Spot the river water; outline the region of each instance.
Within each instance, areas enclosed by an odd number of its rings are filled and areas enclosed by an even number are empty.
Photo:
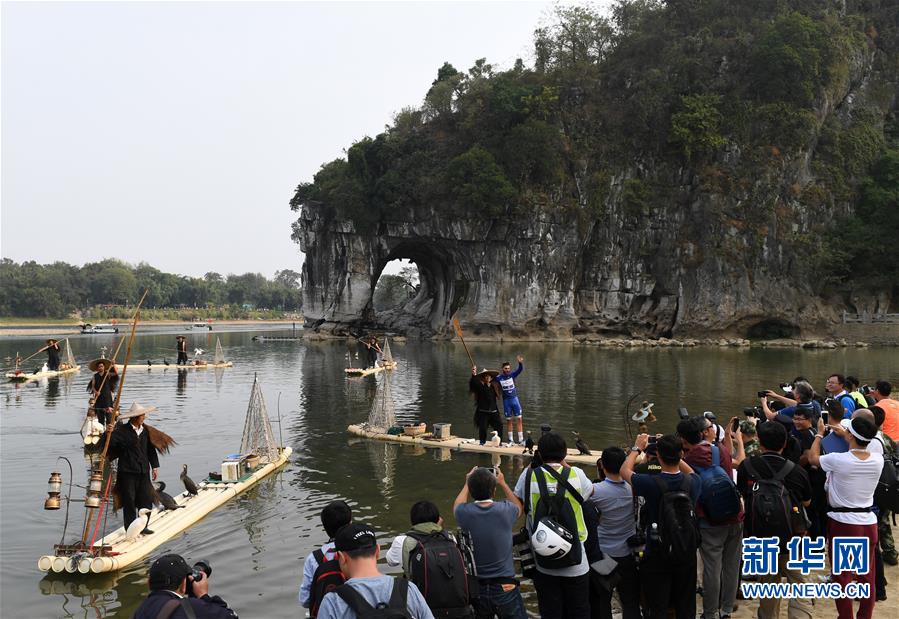
[[[222,457],[238,450],[254,372],[260,379],[271,420],[282,419],[280,433],[294,451],[288,466],[157,549],[148,560],[119,573],[94,577],[46,576],[36,569],[37,557],[49,552],[61,536],[65,511],[43,511],[49,472],[59,469],[56,456],[67,456],[75,467],[75,483],[86,483],[86,465],[78,432],[87,406],[88,361],[104,345],[114,348],[114,336],[74,336],[70,343],[83,369],[73,377],[22,385],[4,384],[0,396],[0,614],[4,617],[130,617],[146,594],[147,568],[151,559],[175,551],[189,560],[205,559],[212,564],[211,593],[221,595],[243,617],[298,617],[297,594],[304,557],[324,540],[318,513],[327,502],[342,497],[352,505],[356,519],[373,525],[385,541],[408,528],[408,508],[423,497],[434,501],[452,527],[451,505],[470,467],[491,464],[491,456],[406,448],[348,437],[345,426],[366,419],[378,377],[345,379],[346,355],[358,348],[343,341],[256,343],[248,331],[188,334],[189,346],[212,350],[218,336],[234,368],[186,372],[141,370],[138,364],[174,357],[174,333],[148,333],[137,336],[122,407],[134,400],[160,408],[146,420],[174,437],[179,444],[161,460],[160,478],[177,492],[181,465],[187,463],[195,480],[219,468]],[[493,367],[522,353],[526,368],[517,381],[529,430],[545,421],[567,435],[576,429],[593,448],[625,443],[624,406],[635,392],[654,402],[660,432],[674,427],[679,405],[697,413],[709,409],[726,418],[755,403],[755,392],[803,374],[820,389],[829,372],[851,373],[868,383],[883,377],[899,383],[899,362],[895,349],[848,349],[825,351],[696,348],[612,350],[568,344],[473,343],[470,348],[478,363]],[[455,434],[472,436],[472,405],[466,394],[470,363],[459,343],[408,342],[391,344],[399,365],[391,382],[401,421],[451,422]],[[40,348],[41,338],[0,338],[0,358]],[[525,463],[520,457],[503,457],[501,465],[507,476],[515,479]],[[68,541],[80,530],[84,506],[73,502]],[[122,521],[110,517],[109,530]]]

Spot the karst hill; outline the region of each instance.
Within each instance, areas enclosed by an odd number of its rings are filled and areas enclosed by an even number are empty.
[[[300,184],[290,204],[299,214],[292,234],[304,252],[303,299],[307,326],[330,332],[379,327],[427,336],[450,335],[453,315],[483,336],[505,337],[616,334],[655,336],[809,334],[836,322],[842,311],[888,311],[899,297],[899,205],[899,122],[896,115],[899,86],[899,11],[896,1],[727,0],[620,1],[607,15],[572,6],[558,9],[553,21],[535,31],[533,58],[502,69],[482,59],[465,72],[444,63],[420,106],[402,109],[384,133],[354,142],[344,158],[324,164],[311,183]],[[399,309],[377,315],[372,306],[372,292],[385,263],[400,257],[414,260],[422,278],[417,295]]]

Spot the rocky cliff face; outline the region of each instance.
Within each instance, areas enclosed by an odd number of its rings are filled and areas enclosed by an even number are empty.
[[[897,106],[896,60],[872,44],[859,46],[814,105],[814,139],[790,153],[773,152],[767,164],[748,166],[740,146],[733,142],[701,166],[639,154],[610,174],[599,215],[535,206],[528,216],[478,219],[460,210],[419,206],[399,217],[383,210],[375,226],[363,225],[327,204],[306,202],[294,227],[294,235],[306,257],[303,267],[304,313],[308,326],[336,334],[353,329],[378,327],[421,336],[452,336],[451,319],[456,315],[474,335],[485,337],[531,337],[558,338],[594,334],[680,337],[814,334],[826,330],[846,307],[842,300],[818,298],[801,263],[801,240],[820,224],[852,209],[852,196],[812,199],[828,168],[818,165],[826,126],[830,132],[852,131],[862,119],[881,133]],[[419,294],[398,310],[377,316],[372,308],[372,294],[380,273],[390,259],[409,258],[418,265],[422,283]],[[643,199],[634,199],[634,188],[645,190]]]

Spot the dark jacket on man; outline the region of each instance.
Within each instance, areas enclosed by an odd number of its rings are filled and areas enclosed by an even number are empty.
[[[200,598],[186,598],[193,609],[197,619],[238,619],[236,615],[219,596],[211,596],[207,594]],[[166,590],[156,590],[151,592],[135,613],[132,619],[156,619],[168,601],[177,599],[177,594]],[[171,615],[169,619],[188,619],[180,603]]]
[[[497,395],[493,383],[485,384],[481,379],[476,376],[471,376],[469,384],[470,391],[475,394],[476,404],[476,411],[491,412],[498,410],[497,403]]]
[[[104,410],[114,405],[114,398],[113,393],[117,386],[118,380],[118,375],[113,373],[108,376],[104,383],[104,375],[98,372],[96,372],[88,384],[87,391],[92,392],[99,390],[94,404],[94,408],[100,410]],[[107,371],[112,373],[112,370]]]
[[[138,436],[131,422],[117,425],[111,436],[110,449],[113,455],[112,459],[118,458],[118,473],[125,473],[149,475],[151,468],[159,468],[159,461],[157,451],[150,441],[148,427],[144,425],[142,433]]]

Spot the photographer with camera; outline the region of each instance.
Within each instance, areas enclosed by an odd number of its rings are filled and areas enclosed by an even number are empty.
[[[459,527],[470,535],[473,547],[478,586],[478,592],[472,592],[473,602],[477,617],[492,617],[497,616],[501,619],[526,619],[527,615],[515,574],[513,554],[513,526],[523,512],[521,503],[507,483],[500,468],[474,467],[466,476],[465,482],[454,502],[454,514]],[[506,501],[493,501],[497,485],[504,491]]]
[[[558,433],[550,432],[542,435],[537,446],[544,465],[537,469],[528,468],[523,471],[515,486],[514,493],[523,503],[537,565],[533,580],[538,599],[539,614],[544,619],[590,619],[589,586],[590,565],[585,547],[588,537],[583,505],[593,493],[593,484],[583,471],[566,463],[567,447],[564,439]]]
[[[236,615],[219,596],[209,596],[209,576],[212,570],[206,562],[197,562],[192,569],[181,556],[176,554],[169,554],[161,557],[154,561],[149,570],[149,582],[150,594],[134,614],[133,619],[238,619]]]
[[[619,447],[611,446],[603,450],[601,457],[597,462],[598,471],[603,479],[593,484],[593,491],[589,500],[599,512],[599,522],[596,528],[600,549],[606,558],[597,565],[591,564],[591,619],[612,619],[611,603],[613,590],[618,591],[623,619],[637,619],[641,616],[639,580],[636,558],[628,541],[635,537],[636,523],[634,500],[631,486],[620,477],[620,469],[626,459],[626,453]],[[654,445],[656,437],[652,437]]]
[[[673,607],[676,619],[695,619],[696,609],[697,550],[699,546],[699,532],[694,507],[699,498],[702,483],[691,467],[682,460],[683,445],[679,436],[667,435],[657,438],[657,451],[662,470],[656,475],[635,473],[634,468],[639,454],[647,449],[650,437],[640,433],[620,469],[621,478],[632,485],[634,495],[646,499],[642,511],[646,518],[641,518],[646,545],[639,569],[640,583],[648,608],[644,615],[647,619],[668,619],[669,607]]]
[[[796,410],[803,410],[807,412],[813,423],[817,423],[817,418],[820,413],[820,406],[814,399],[814,390],[810,383],[803,381],[797,381],[793,386],[791,392],[795,399],[789,402],[794,402],[786,406],[778,411],[774,411],[769,407],[768,400],[770,398],[786,403],[787,399],[779,396],[772,391],[759,392],[761,405],[767,420],[774,420],[778,414],[792,418]]]

